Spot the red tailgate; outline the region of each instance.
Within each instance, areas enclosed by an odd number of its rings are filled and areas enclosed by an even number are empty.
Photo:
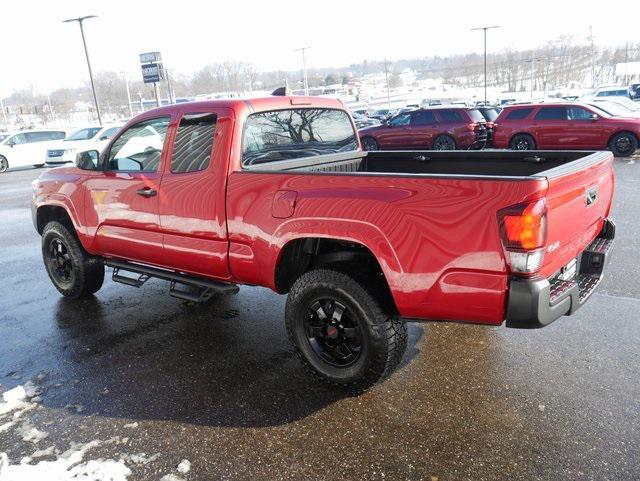
[[[608,216],[612,199],[614,186],[613,155],[607,152],[593,154],[592,161],[578,171],[566,169],[562,167],[549,171],[547,201],[547,241],[541,274],[546,277],[550,277],[582,252],[598,234],[602,227],[604,219]]]

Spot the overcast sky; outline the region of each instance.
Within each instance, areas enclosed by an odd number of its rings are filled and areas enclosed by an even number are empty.
[[[167,66],[187,75],[206,64],[228,60],[252,61],[259,70],[301,68],[300,54],[293,51],[295,47],[312,46],[307,55],[309,67],[342,66],[365,59],[394,59],[482,51],[482,33],[469,30],[480,25],[502,25],[488,34],[488,51],[499,51],[508,46],[515,49],[535,47],[563,35],[572,35],[576,42],[585,42],[592,24],[596,45],[617,45],[638,41],[637,2],[618,1],[612,16],[603,14],[596,4],[580,1],[539,0],[535,3],[497,0],[413,1],[398,0],[376,1],[323,0],[307,1],[250,1],[240,0],[155,2],[130,0],[60,0],[56,1],[2,0],[0,96],[7,96],[12,90],[32,86],[40,92],[64,86],[77,86],[88,78],[78,25],[61,23],[63,19],[91,14],[100,16],[86,22],[86,34],[94,71],[108,70],[125,71],[139,78],[138,53],[160,49]]]

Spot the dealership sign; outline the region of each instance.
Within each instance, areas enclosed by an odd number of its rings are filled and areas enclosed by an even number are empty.
[[[161,53],[159,52],[146,52],[148,53],[143,53],[139,54],[140,62],[141,64],[152,63],[160,63],[162,62]]]
[[[150,63],[141,65],[143,78],[144,83],[155,83],[160,82],[163,78],[163,69],[161,63]]]

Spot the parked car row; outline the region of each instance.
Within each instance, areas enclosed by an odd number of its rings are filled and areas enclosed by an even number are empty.
[[[94,149],[100,151],[106,147],[107,143],[120,128],[120,125],[111,125],[107,126],[94,126],[78,129],[68,133],[63,129],[39,130],[31,130],[12,133],[0,133],[0,174],[10,168],[30,166],[41,167],[46,164],[57,165],[74,161],[78,152]]]
[[[516,150],[573,150],[580,149],[611,150],[615,156],[630,156],[637,150],[640,140],[640,106],[628,99],[611,99],[597,98],[583,102],[548,102],[515,104],[502,107],[488,107],[469,108],[456,105],[421,108],[398,114],[383,124],[360,129],[358,133],[363,147],[366,151],[421,149],[437,150],[476,149],[488,146]]]

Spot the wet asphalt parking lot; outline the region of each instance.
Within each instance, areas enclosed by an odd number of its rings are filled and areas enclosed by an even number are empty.
[[[77,302],[63,299],[50,283],[42,264],[39,238],[30,220],[31,180],[40,175],[38,170],[12,171],[0,176],[0,392],[21,393],[21,385],[27,392],[14,403],[0,401],[0,481],[27,474],[33,479],[55,479],[36,469],[61,469],[83,474],[109,472],[114,479],[157,480],[251,479],[256,480],[301,479],[549,480],[640,480],[640,261],[640,162],[616,160],[616,192],[614,214],[618,227],[616,245],[604,281],[588,303],[573,316],[562,318],[543,330],[529,331],[448,323],[410,324],[409,346],[401,367],[391,378],[363,395],[352,398],[318,384],[305,374],[287,341],[283,324],[284,298],[262,288],[242,287],[239,294],[196,305],[169,297],[166,283],[152,279],[141,290],[113,283],[109,278],[94,298]]]

